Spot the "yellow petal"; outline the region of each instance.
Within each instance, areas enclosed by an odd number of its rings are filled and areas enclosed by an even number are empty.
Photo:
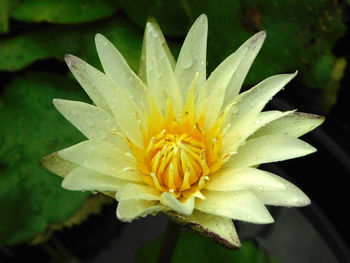
[[[111,115],[100,108],[86,103],[76,101],[72,101],[59,99],[54,99],[53,103],[58,110],[61,114],[84,134],[87,138],[92,139],[96,139],[113,141],[116,136],[112,136],[112,132],[117,130],[117,124],[115,120]]]
[[[131,183],[123,187],[117,192],[115,198],[119,201],[121,201],[133,199],[139,199],[151,201],[154,200],[159,200],[160,196],[160,192],[158,191],[153,187],[147,185],[143,185]]]
[[[95,41],[98,54],[105,73],[108,76],[124,91],[127,97],[135,98],[135,102],[138,106],[140,111],[142,109],[142,105],[146,105],[146,95],[143,86],[142,82],[132,69],[128,65],[124,58],[113,44],[101,34],[97,34],[95,37]]]
[[[225,169],[221,169],[214,174],[210,176],[210,180],[205,184],[205,189],[215,191],[231,191],[235,190],[256,189],[264,189],[265,191],[269,191],[284,190],[286,186],[268,172],[254,168],[250,168],[236,169],[234,165],[233,167]]]
[[[180,202],[172,193],[164,192],[161,195],[160,201],[165,207],[174,211],[180,214],[187,215],[193,214],[192,213],[192,212],[194,208],[194,197],[191,197],[184,201],[185,202]]]
[[[253,36],[242,45],[241,45],[239,49],[224,60],[214,71],[199,91],[198,96],[197,112],[203,112],[201,107],[205,106],[206,118],[206,128],[211,127],[218,117],[221,109],[229,104],[238,94],[241,84],[245,77],[249,68],[261,46],[265,38],[265,32],[261,31]],[[228,103],[224,104],[225,96]],[[207,101],[206,105],[203,105],[203,101]]]
[[[121,131],[136,145],[141,148],[143,147],[142,135],[140,128],[140,121],[141,117],[139,117],[137,109],[130,98],[107,76],[85,62],[73,56],[70,56],[71,64],[72,68],[79,72],[78,77],[96,88],[101,95],[108,106],[110,111],[112,112],[116,120]]]
[[[125,149],[120,148],[116,145],[104,141],[90,140],[89,141],[85,141],[65,149],[59,151],[58,155],[62,158],[79,165],[103,174],[111,175],[123,180],[133,181],[137,182],[142,180],[137,171],[136,161],[130,153],[125,151]]]
[[[157,22],[154,18],[150,17],[147,21],[148,24],[149,22],[152,26],[156,35],[157,35],[159,39],[165,54],[173,70],[175,67],[176,62],[169,48],[162,32]],[[146,41],[146,35],[147,31],[145,30],[142,47],[140,63],[139,72],[138,74],[141,79],[147,84],[147,78],[146,51]]]
[[[250,68],[253,63],[255,58],[260,50],[265,40],[266,36],[266,31],[260,31],[254,35],[243,44],[242,47],[247,47],[248,49],[238,68],[235,73],[227,87],[227,91],[225,99],[224,106],[228,105],[238,94],[246,76]]]
[[[68,190],[83,191],[97,191],[103,192],[105,191],[114,192],[116,191],[129,182],[121,180],[113,176],[108,175],[99,173],[83,167],[78,167],[68,174],[62,182],[62,187]]]
[[[273,176],[277,180],[278,180],[285,185],[285,189],[276,191],[266,191],[263,189],[253,189],[252,191],[264,204],[268,205],[293,207],[300,207],[308,205],[312,202],[310,200],[303,191],[298,188],[298,187],[279,176],[272,174],[269,175]]]
[[[227,164],[227,166],[231,167],[235,167],[237,169],[260,164],[264,163],[275,162],[299,157],[307,155],[312,153],[316,151],[316,149],[307,143],[301,140],[291,136],[283,135],[268,135],[255,138],[249,140],[242,146],[238,150],[237,154],[233,155]]]
[[[239,95],[235,100],[237,103],[233,109],[232,114],[228,116],[226,122],[231,124],[230,128],[223,139],[222,146],[223,144],[223,151],[230,152],[236,151],[238,146],[250,135],[248,132],[254,124],[259,114],[270,99],[288,83],[291,79],[295,77],[296,73],[292,74],[282,74],[273,76],[268,78],[249,90]]]
[[[206,15],[202,14],[203,15],[199,16],[192,26],[187,35],[180,51],[178,59],[176,64],[175,71],[175,75],[183,94],[187,94],[191,83],[197,73],[198,73],[198,87],[201,87],[204,83],[206,79],[206,57],[207,39],[208,23]]]
[[[86,67],[86,63],[82,60],[72,55],[65,55],[65,60],[69,68],[77,80],[88,95],[91,99],[97,106],[110,113],[111,111],[99,88],[95,83],[95,81],[92,76],[88,73]]]
[[[117,217],[120,221],[125,222],[130,222],[135,219],[142,217],[144,217],[150,214],[154,215],[159,212],[165,209],[164,208],[163,206],[157,205],[158,202],[153,201],[137,200],[123,200],[125,201],[121,201],[118,203],[117,212]]]
[[[207,198],[207,200],[203,200],[199,199],[196,200],[195,208],[203,212],[214,215],[244,221],[260,224],[271,223],[274,221],[270,214],[263,204],[254,194],[249,191],[241,190],[242,191],[222,192],[217,192],[205,190],[204,194]]]
[[[202,212],[198,210],[194,210],[191,216],[186,216],[180,215],[173,213],[168,213],[169,216],[178,223],[183,224],[200,233],[211,238],[215,241],[220,243],[229,248],[236,248],[241,246],[241,244],[234,226],[232,219],[213,215]]]
[[[182,113],[183,105],[183,100],[182,95],[179,88],[172,68],[161,44],[161,40],[158,34],[158,32],[154,27],[152,23],[147,23],[146,28],[146,54],[147,76],[147,86],[158,107],[159,110],[164,113],[167,111],[166,103],[168,98],[172,99],[175,115],[178,116]]]
[[[311,131],[316,128],[324,122],[325,118],[322,116],[307,113],[295,112],[274,121],[263,127],[256,132],[252,137],[257,137],[267,135],[278,134],[291,135],[289,136],[299,137]]]
[[[59,157],[57,153],[53,153],[51,154],[46,156],[42,158],[40,162],[42,166],[46,168],[49,171],[59,176],[64,177],[72,171],[78,167],[79,166],[75,164]]]

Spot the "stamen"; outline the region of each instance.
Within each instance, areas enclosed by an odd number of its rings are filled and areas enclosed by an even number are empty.
[[[154,173],[150,173],[151,178],[152,177],[154,185],[155,186],[157,190],[163,191],[163,188],[160,184],[155,174]]]
[[[190,174],[190,169],[189,167],[186,171],[183,181],[183,183],[180,189],[182,191],[189,189],[191,186],[189,182]]]

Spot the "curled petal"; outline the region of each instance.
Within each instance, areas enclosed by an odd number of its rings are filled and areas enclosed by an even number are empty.
[[[167,192],[163,192],[161,196],[160,201],[164,206],[180,214],[187,215],[191,215],[193,211],[194,207],[194,197],[191,197],[184,201],[185,202],[181,202],[172,194]]]
[[[217,216],[209,214],[196,210],[194,210],[191,216],[185,216],[170,212],[166,212],[169,217],[175,221],[180,224],[187,226],[205,236],[209,237],[215,241],[222,244],[228,248],[233,249],[242,246],[239,239],[235,228],[232,219]]]
[[[131,200],[126,200],[118,202],[117,213],[117,217],[120,221],[125,222],[130,222],[135,219],[142,217],[144,217],[150,214],[154,215],[163,210],[164,210],[164,207],[160,205],[157,205],[157,202],[153,201],[130,199]]]

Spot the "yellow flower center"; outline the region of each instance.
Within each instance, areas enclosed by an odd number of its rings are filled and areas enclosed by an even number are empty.
[[[186,105],[182,115],[176,117],[173,111],[172,102],[168,100],[167,109],[167,114],[162,113],[154,103],[150,100],[150,114],[146,114],[147,120],[147,125],[142,129],[144,145],[145,149],[140,149],[136,147],[132,147],[133,152],[138,162],[139,169],[142,173],[143,180],[148,184],[163,192],[172,192],[178,197],[184,196],[185,199],[204,187],[205,181],[209,179],[210,174],[218,170],[228,157],[220,152],[221,142],[225,129],[221,129],[227,112],[226,109],[210,129],[205,130],[204,115],[197,116],[195,112],[194,103],[194,90],[193,88],[188,96]]]
[[[171,191],[184,191],[191,188],[191,185],[197,183],[200,177],[205,176],[210,172],[206,162],[205,151],[205,138],[202,136],[194,136],[186,133],[178,134],[167,134],[165,129],[163,131],[151,140],[148,146],[147,157],[149,161],[150,168],[152,175],[150,176],[155,176],[160,185]]]

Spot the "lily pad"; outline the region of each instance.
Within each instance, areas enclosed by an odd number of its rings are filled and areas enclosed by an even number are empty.
[[[23,0],[20,5],[11,12],[11,17],[15,19],[27,22],[47,22],[63,24],[71,24],[92,21],[110,16],[119,9],[119,5],[117,1],[113,0],[102,0],[98,1],[92,0]]]
[[[64,55],[68,53],[77,55],[96,67],[101,68],[98,58],[94,42],[94,37],[96,33],[100,33],[106,36],[120,51],[134,70],[138,70],[142,41],[142,30],[138,30],[136,27],[129,23],[124,21],[125,19],[113,17],[113,18],[103,20],[98,22],[86,24],[83,28],[79,25],[65,26],[54,25],[30,31],[13,37],[0,39],[0,70],[13,71],[19,70],[38,60],[49,58],[56,58],[63,61]]]
[[[173,263],[200,262],[204,263],[208,262],[233,263],[238,263],[242,262],[247,263],[279,263],[280,261],[267,255],[264,251],[256,248],[252,242],[244,242],[241,248],[234,250],[229,250],[191,231],[182,231],[176,246],[171,262]],[[151,263],[156,262],[163,237],[161,236],[154,241],[143,245],[137,252],[135,257],[137,263]]]
[[[19,1],[20,0],[1,0],[0,3],[0,33],[4,33],[8,32],[9,28],[9,19],[11,11],[18,5]]]
[[[83,136],[66,121],[55,109],[52,104],[52,99],[56,97],[79,100],[87,100],[86,96],[75,81],[60,75],[40,73],[28,73],[21,77],[15,78],[0,97],[0,189],[1,214],[0,221],[0,244],[11,245],[30,240],[43,231],[51,224],[59,224],[70,218],[83,204],[89,193],[73,192],[64,190],[60,185],[62,179],[46,171],[39,163],[43,156],[83,140]]]

